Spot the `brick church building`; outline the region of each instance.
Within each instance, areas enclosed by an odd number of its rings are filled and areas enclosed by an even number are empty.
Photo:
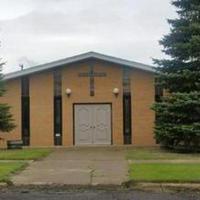
[[[0,136],[5,138],[4,144],[8,140],[22,140],[25,146],[42,147],[62,146],[64,147],[89,145],[125,145],[130,144],[136,146],[151,146],[155,145],[153,131],[155,116],[154,112],[150,108],[153,103],[155,98],[154,73],[154,69],[150,66],[139,63],[97,53],[93,52],[83,54],[29,68],[19,71],[7,74],[4,77],[7,91],[4,96],[0,98],[0,103],[8,103],[11,107],[11,111],[17,127],[9,133],[0,133]],[[4,145],[2,141],[0,145]]]

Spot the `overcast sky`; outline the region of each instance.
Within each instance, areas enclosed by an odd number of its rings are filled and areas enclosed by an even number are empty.
[[[4,72],[11,72],[19,69],[19,64],[23,64],[27,67],[71,56],[89,51],[96,51],[102,53],[149,64],[152,64],[152,57],[157,58],[163,57],[158,41],[163,35],[169,32],[169,26],[166,22],[167,18],[172,18],[176,17],[174,8],[170,4],[171,0],[0,0],[0,38],[1,42],[0,55],[7,63],[4,68]]]

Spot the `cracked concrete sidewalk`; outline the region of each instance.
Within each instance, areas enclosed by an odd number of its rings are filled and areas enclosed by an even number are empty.
[[[40,161],[36,161],[31,163],[26,169],[18,174],[14,175],[11,180],[14,185],[44,185],[49,184],[72,185],[120,185],[128,179],[128,163],[125,157],[125,151],[122,149],[113,148],[109,147],[81,147],[83,148],[63,149],[57,149],[51,154],[46,158]]]

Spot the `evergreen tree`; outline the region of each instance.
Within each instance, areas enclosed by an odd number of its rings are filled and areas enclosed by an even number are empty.
[[[180,147],[189,150],[195,150],[200,149],[200,0],[175,0],[171,3],[177,8],[178,18],[168,21],[171,26],[171,30],[169,34],[164,36],[160,43],[164,47],[163,52],[170,57],[169,59],[155,60],[155,62],[159,67],[157,68],[158,74],[157,81],[157,85],[167,91],[167,95],[164,95],[160,102],[155,103],[153,107],[156,113],[155,137],[162,145],[173,148],[178,148]]]
[[[10,110],[10,106],[6,105],[8,104],[2,103],[0,103],[0,131],[3,132],[8,132],[12,130],[15,126],[13,122],[13,119],[11,113],[9,112]],[[4,94],[6,92],[5,89],[3,80],[3,76],[1,72],[2,68],[2,67],[4,63],[0,63],[0,102],[1,102],[1,98]]]

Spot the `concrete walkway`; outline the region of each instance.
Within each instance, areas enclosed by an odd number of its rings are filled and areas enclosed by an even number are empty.
[[[108,147],[97,147],[89,148],[83,147],[85,148],[61,149],[57,149],[51,154],[46,158],[40,161],[36,161],[31,163],[26,169],[12,178],[12,182],[16,185],[45,184],[76,185],[120,185],[122,182],[127,181],[128,169],[128,163],[125,159],[125,150]]]

